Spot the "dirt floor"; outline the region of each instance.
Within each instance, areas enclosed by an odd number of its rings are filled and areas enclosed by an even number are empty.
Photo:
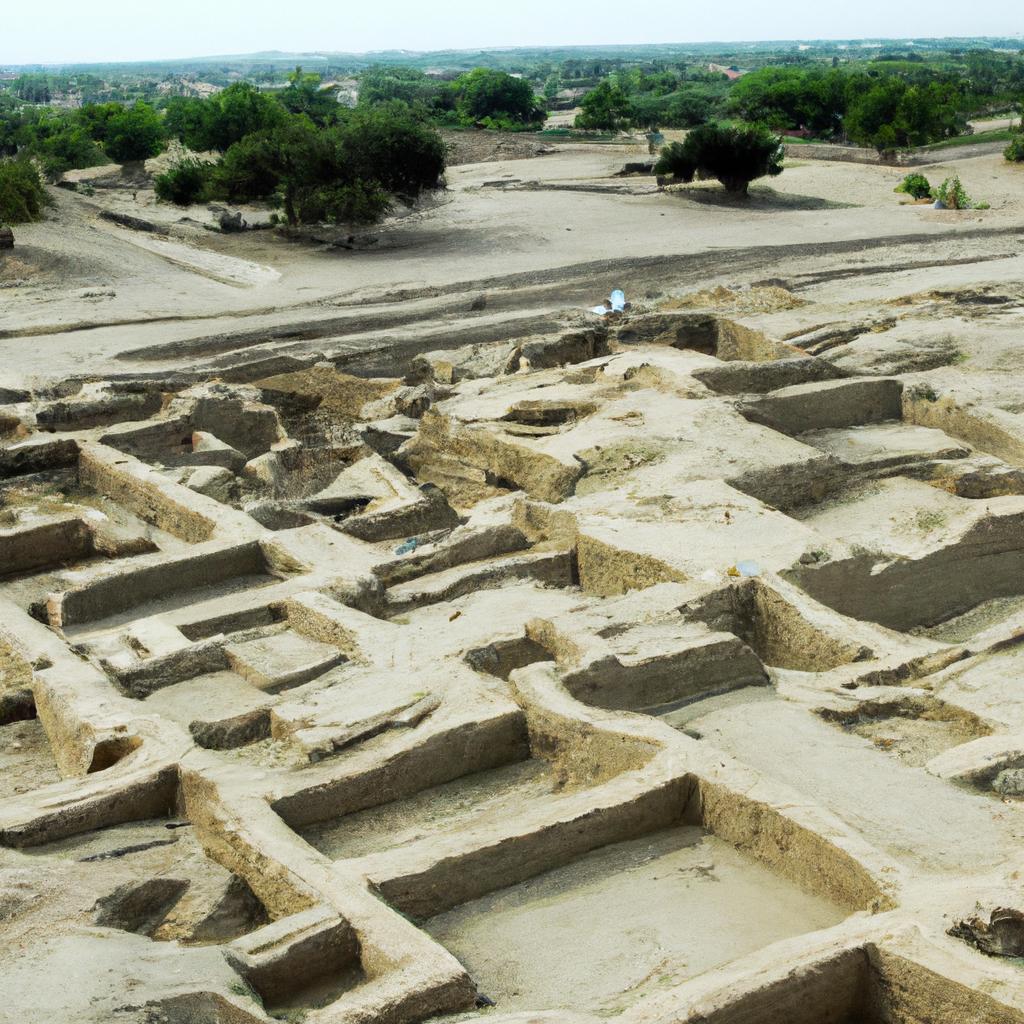
[[[22,384],[87,363],[94,372],[132,369],[131,361],[114,359],[120,353],[211,335],[322,323],[325,336],[371,330],[374,317],[386,323],[399,297],[412,332],[431,322],[440,331],[481,292],[493,292],[505,315],[591,305],[617,284],[637,298],[661,291],[670,270],[675,288],[820,273],[829,260],[846,268],[836,288],[821,280],[820,298],[844,298],[859,276],[887,267],[886,286],[899,285],[901,267],[958,260],[942,279],[967,283],[1000,270],[976,263],[1000,255],[1016,261],[1020,243],[1015,234],[1024,208],[1024,177],[995,156],[922,169],[933,179],[959,172],[972,194],[991,203],[991,210],[959,213],[902,205],[892,189],[902,176],[897,168],[796,161],[769,184],[756,183],[746,203],[727,202],[716,184],[659,193],[644,180],[611,177],[640,147],[563,146],[547,157],[452,167],[447,194],[430,208],[371,231],[365,245],[353,249],[289,241],[268,232],[221,235],[206,231],[173,208],[156,206],[150,191],[98,189],[92,198],[56,190],[46,221],[19,229],[13,268],[4,269],[0,332],[6,382]],[[132,231],[96,217],[106,207],[169,226],[168,237]],[[196,220],[211,220],[205,209],[183,214]]]

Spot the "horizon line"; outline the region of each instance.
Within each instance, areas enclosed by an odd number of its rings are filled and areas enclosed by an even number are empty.
[[[300,57],[329,59],[334,58],[369,58],[391,54],[401,54],[427,58],[433,55],[513,52],[519,50],[583,50],[599,48],[624,50],[647,47],[670,48],[684,48],[688,46],[761,46],[791,44],[808,45],[819,43],[856,43],[881,45],[892,44],[913,45],[919,42],[949,42],[987,40],[1020,39],[1024,44],[1024,33],[1016,32],[1003,35],[959,36],[890,36],[832,37],[724,40],[720,39],[667,42],[605,43],[565,43],[456,47],[425,50],[418,50],[399,47],[357,51],[331,50],[269,50],[230,54],[195,54],[188,56],[131,59],[47,60],[0,64],[5,69],[81,67],[116,65],[174,64],[201,61],[263,59]]]

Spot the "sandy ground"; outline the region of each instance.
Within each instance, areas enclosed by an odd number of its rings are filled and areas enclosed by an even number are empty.
[[[694,827],[681,827],[635,841],[606,847],[571,865],[482,898],[428,921],[424,927],[467,965],[483,992],[507,1010],[587,1008],[612,1017],[638,996],[678,982],[780,938],[839,923],[842,911],[777,877],[726,844]]]
[[[698,284],[728,280],[741,264],[748,279],[785,276],[805,265],[808,270],[855,241],[864,243],[863,260],[896,266],[909,258],[901,248],[912,235],[934,250],[932,263],[981,249],[1015,255],[1021,241],[1012,235],[975,243],[978,231],[1014,231],[1024,214],[1024,172],[993,155],[956,163],[955,168],[974,197],[990,202],[990,210],[955,213],[902,204],[892,190],[903,175],[898,168],[792,161],[779,179],[755,184],[747,202],[729,201],[714,182],[658,193],[651,179],[613,177],[625,161],[642,153],[639,147],[570,146],[543,157],[457,166],[448,172],[448,191],[423,210],[383,224],[352,248],[287,240],[267,231],[224,236],[203,229],[188,212],[158,205],[148,190],[97,190],[93,198],[53,189],[54,202],[44,222],[19,228],[14,253],[0,259],[0,383],[15,384],[82,371],[109,369],[117,352],[241,327],[254,328],[326,318],[352,306],[366,316],[400,298],[424,300],[423,317],[429,316],[433,289],[466,290],[569,280],[588,264],[605,264],[593,290],[596,302],[607,283],[642,290],[648,277],[637,261],[665,257],[687,258],[677,269]],[[97,217],[103,207],[165,223],[169,237],[129,230]],[[589,306],[589,297],[554,287],[539,304],[524,297],[522,307]],[[923,170],[940,181],[953,168],[938,164]]]

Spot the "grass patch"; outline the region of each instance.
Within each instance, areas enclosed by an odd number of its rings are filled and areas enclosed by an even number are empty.
[[[936,151],[989,142],[1009,142],[1017,134],[1015,129],[1004,128],[946,139],[920,148],[926,151]]]
[[[923,534],[927,534],[943,528],[947,525],[948,519],[947,515],[942,512],[934,510],[921,510],[916,515],[914,519],[914,525],[919,532]]]

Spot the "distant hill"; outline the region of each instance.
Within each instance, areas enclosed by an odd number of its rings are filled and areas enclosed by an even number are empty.
[[[677,59],[692,55],[721,58],[723,64],[735,63],[727,58],[796,52],[802,55],[897,49],[930,52],[978,48],[1019,51],[1024,49],[1024,37],[917,38],[826,40],[787,40],[731,42],[625,44],[531,47],[492,47],[476,49],[426,51],[384,50],[361,53],[337,51],[290,52],[270,50],[247,54],[213,55],[154,61],[58,64],[0,65],[0,71],[62,71],[67,72],[151,74],[174,74],[201,72],[212,67],[223,73],[245,74],[254,69],[270,70],[301,65],[314,68],[329,67],[332,72],[357,71],[373,65],[386,64],[423,68],[459,70],[482,66],[511,70],[545,61],[556,62],[571,60],[633,60]]]

